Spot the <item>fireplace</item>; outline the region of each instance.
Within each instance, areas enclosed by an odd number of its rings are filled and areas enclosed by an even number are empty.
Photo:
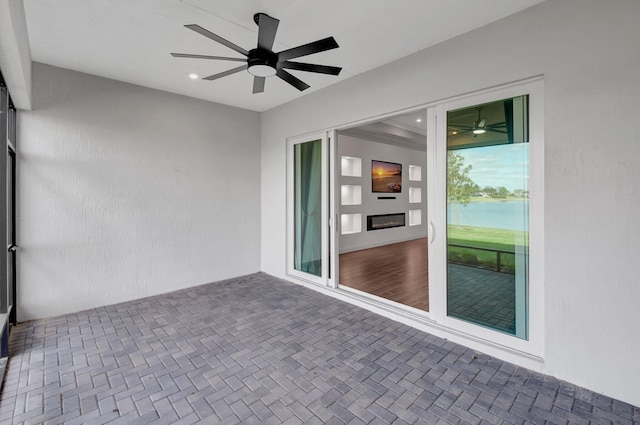
[[[394,214],[371,215],[367,216],[367,231],[383,229],[387,228],[400,227],[405,226],[405,213],[392,213]]]

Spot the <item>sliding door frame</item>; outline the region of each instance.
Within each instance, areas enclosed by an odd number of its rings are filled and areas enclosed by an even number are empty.
[[[330,249],[329,242],[329,166],[329,152],[328,133],[325,131],[292,138],[287,140],[287,261],[287,275],[308,282],[324,286],[328,285],[329,279],[329,253]],[[321,270],[321,274],[318,276],[295,269],[295,225],[296,221],[295,212],[295,160],[294,153],[296,145],[320,140],[321,146]]]
[[[471,346],[491,348],[508,355],[533,361],[530,366],[544,358],[544,180],[544,132],[543,77],[536,77],[525,80],[409,108],[287,140],[287,275],[303,283],[311,283],[322,286],[328,291],[380,312],[387,311],[401,320],[409,319],[414,326],[444,336],[455,335],[454,340]],[[529,243],[528,336],[526,340],[475,324],[447,316],[447,221],[446,217],[447,111],[523,95],[529,95]],[[344,288],[339,285],[340,190],[338,176],[340,165],[337,146],[337,133],[342,130],[417,110],[427,110],[427,166],[425,171],[427,187],[426,195],[429,281],[429,312],[416,312],[410,307]],[[318,277],[294,269],[294,145],[314,140],[322,140],[322,274]]]
[[[541,78],[534,79],[447,100],[429,109],[428,126],[436,133],[428,141],[429,162],[430,180],[431,185],[428,190],[428,207],[433,221],[430,225],[431,237],[430,242],[434,249],[430,250],[429,259],[430,311],[434,320],[448,329],[513,350],[540,358],[544,356],[544,188],[544,148],[543,83]],[[447,314],[447,197],[446,193],[447,167],[447,111],[464,108],[523,95],[529,95],[529,233],[528,338],[523,339],[449,316]]]
[[[16,251],[17,247],[15,243],[16,231],[15,221],[16,203],[15,195],[16,175],[16,123],[17,113],[11,101],[10,93],[0,73],[0,140],[2,144],[2,149],[0,156],[0,223],[0,239],[7,244],[7,252],[0,260],[0,381],[2,381],[2,374],[9,352],[9,334],[11,325],[16,323]]]

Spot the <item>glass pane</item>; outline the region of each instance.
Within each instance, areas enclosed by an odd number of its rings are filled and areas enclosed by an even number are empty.
[[[15,155],[10,149],[7,158],[7,237],[7,242],[9,246],[15,244],[15,209],[14,205],[15,195],[15,168]],[[12,306],[14,297],[13,294],[15,282],[15,261],[16,251],[10,251],[7,255],[7,305]]]
[[[14,164],[15,158],[12,152],[9,152],[7,156],[7,215],[6,213],[7,221],[7,238],[8,244],[14,243],[13,234],[14,236],[14,204],[13,206],[14,198],[14,184],[13,180],[14,176]]]
[[[11,107],[8,111],[8,124],[7,122],[8,128],[7,137],[10,142],[14,144],[14,148],[16,144],[16,110],[12,108]]]
[[[322,146],[321,139],[295,145],[294,150],[294,269],[318,276],[322,274],[322,190]]]
[[[6,88],[0,84],[0,145],[7,153],[8,113],[9,95]],[[8,288],[7,275],[3,276],[0,276],[0,313],[7,313],[9,304],[10,305]],[[5,209],[0,215],[6,219],[7,215],[7,210]],[[3,200],[2,205],[2,209],[6,208],[6,200]],[[7,272],[4,266],[0,268],[3,272]],[[0,351],[4,352],[7,347],[3,346]],[[6,182],[4,174],[0,180]],[[1,173],[6,173],[8,169],[4,168]],[[0,82],[3,82],[0,74]],[[6,226],[6,222],[2,225]]]
[[[448,147],[447,168],[447,315],[527,339],[528,247],[529,232],[528,183],[528,161],[529,157],[527,95],[491,103],[447,112],[447,143]]]

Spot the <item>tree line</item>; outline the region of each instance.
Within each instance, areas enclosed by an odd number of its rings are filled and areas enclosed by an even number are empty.
[[[481,188],[468,176],[473,166],[464,164],[464,157],[458,152],[451,149],[448,153],[447,176],[447,200],[454,208],[456,222],[459,226],[459,219],[460,207],[467,205],[470,201],[471,197],[481,197],[501,199],[512,197],[527,199],[529,195],[528,191],[523,189],[517,189],[510,191],[504,186],[497,187],[487,186]]]

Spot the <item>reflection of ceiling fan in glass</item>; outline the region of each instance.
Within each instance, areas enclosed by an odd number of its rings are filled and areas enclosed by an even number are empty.
[[[450,122],[448,126],[452,135],[461,135],[467,133],[473,133],[474,137],[476,137],[487,132],[491,132],[503,134],[508,134],[507,129],[507,123],[503,121],[504,122],[489,123],[487,118],[482,117],[482,108],[480,107],[476,109],[478,113],[477,120],[473,121],[471,126],[463,124],[457,124]]]

